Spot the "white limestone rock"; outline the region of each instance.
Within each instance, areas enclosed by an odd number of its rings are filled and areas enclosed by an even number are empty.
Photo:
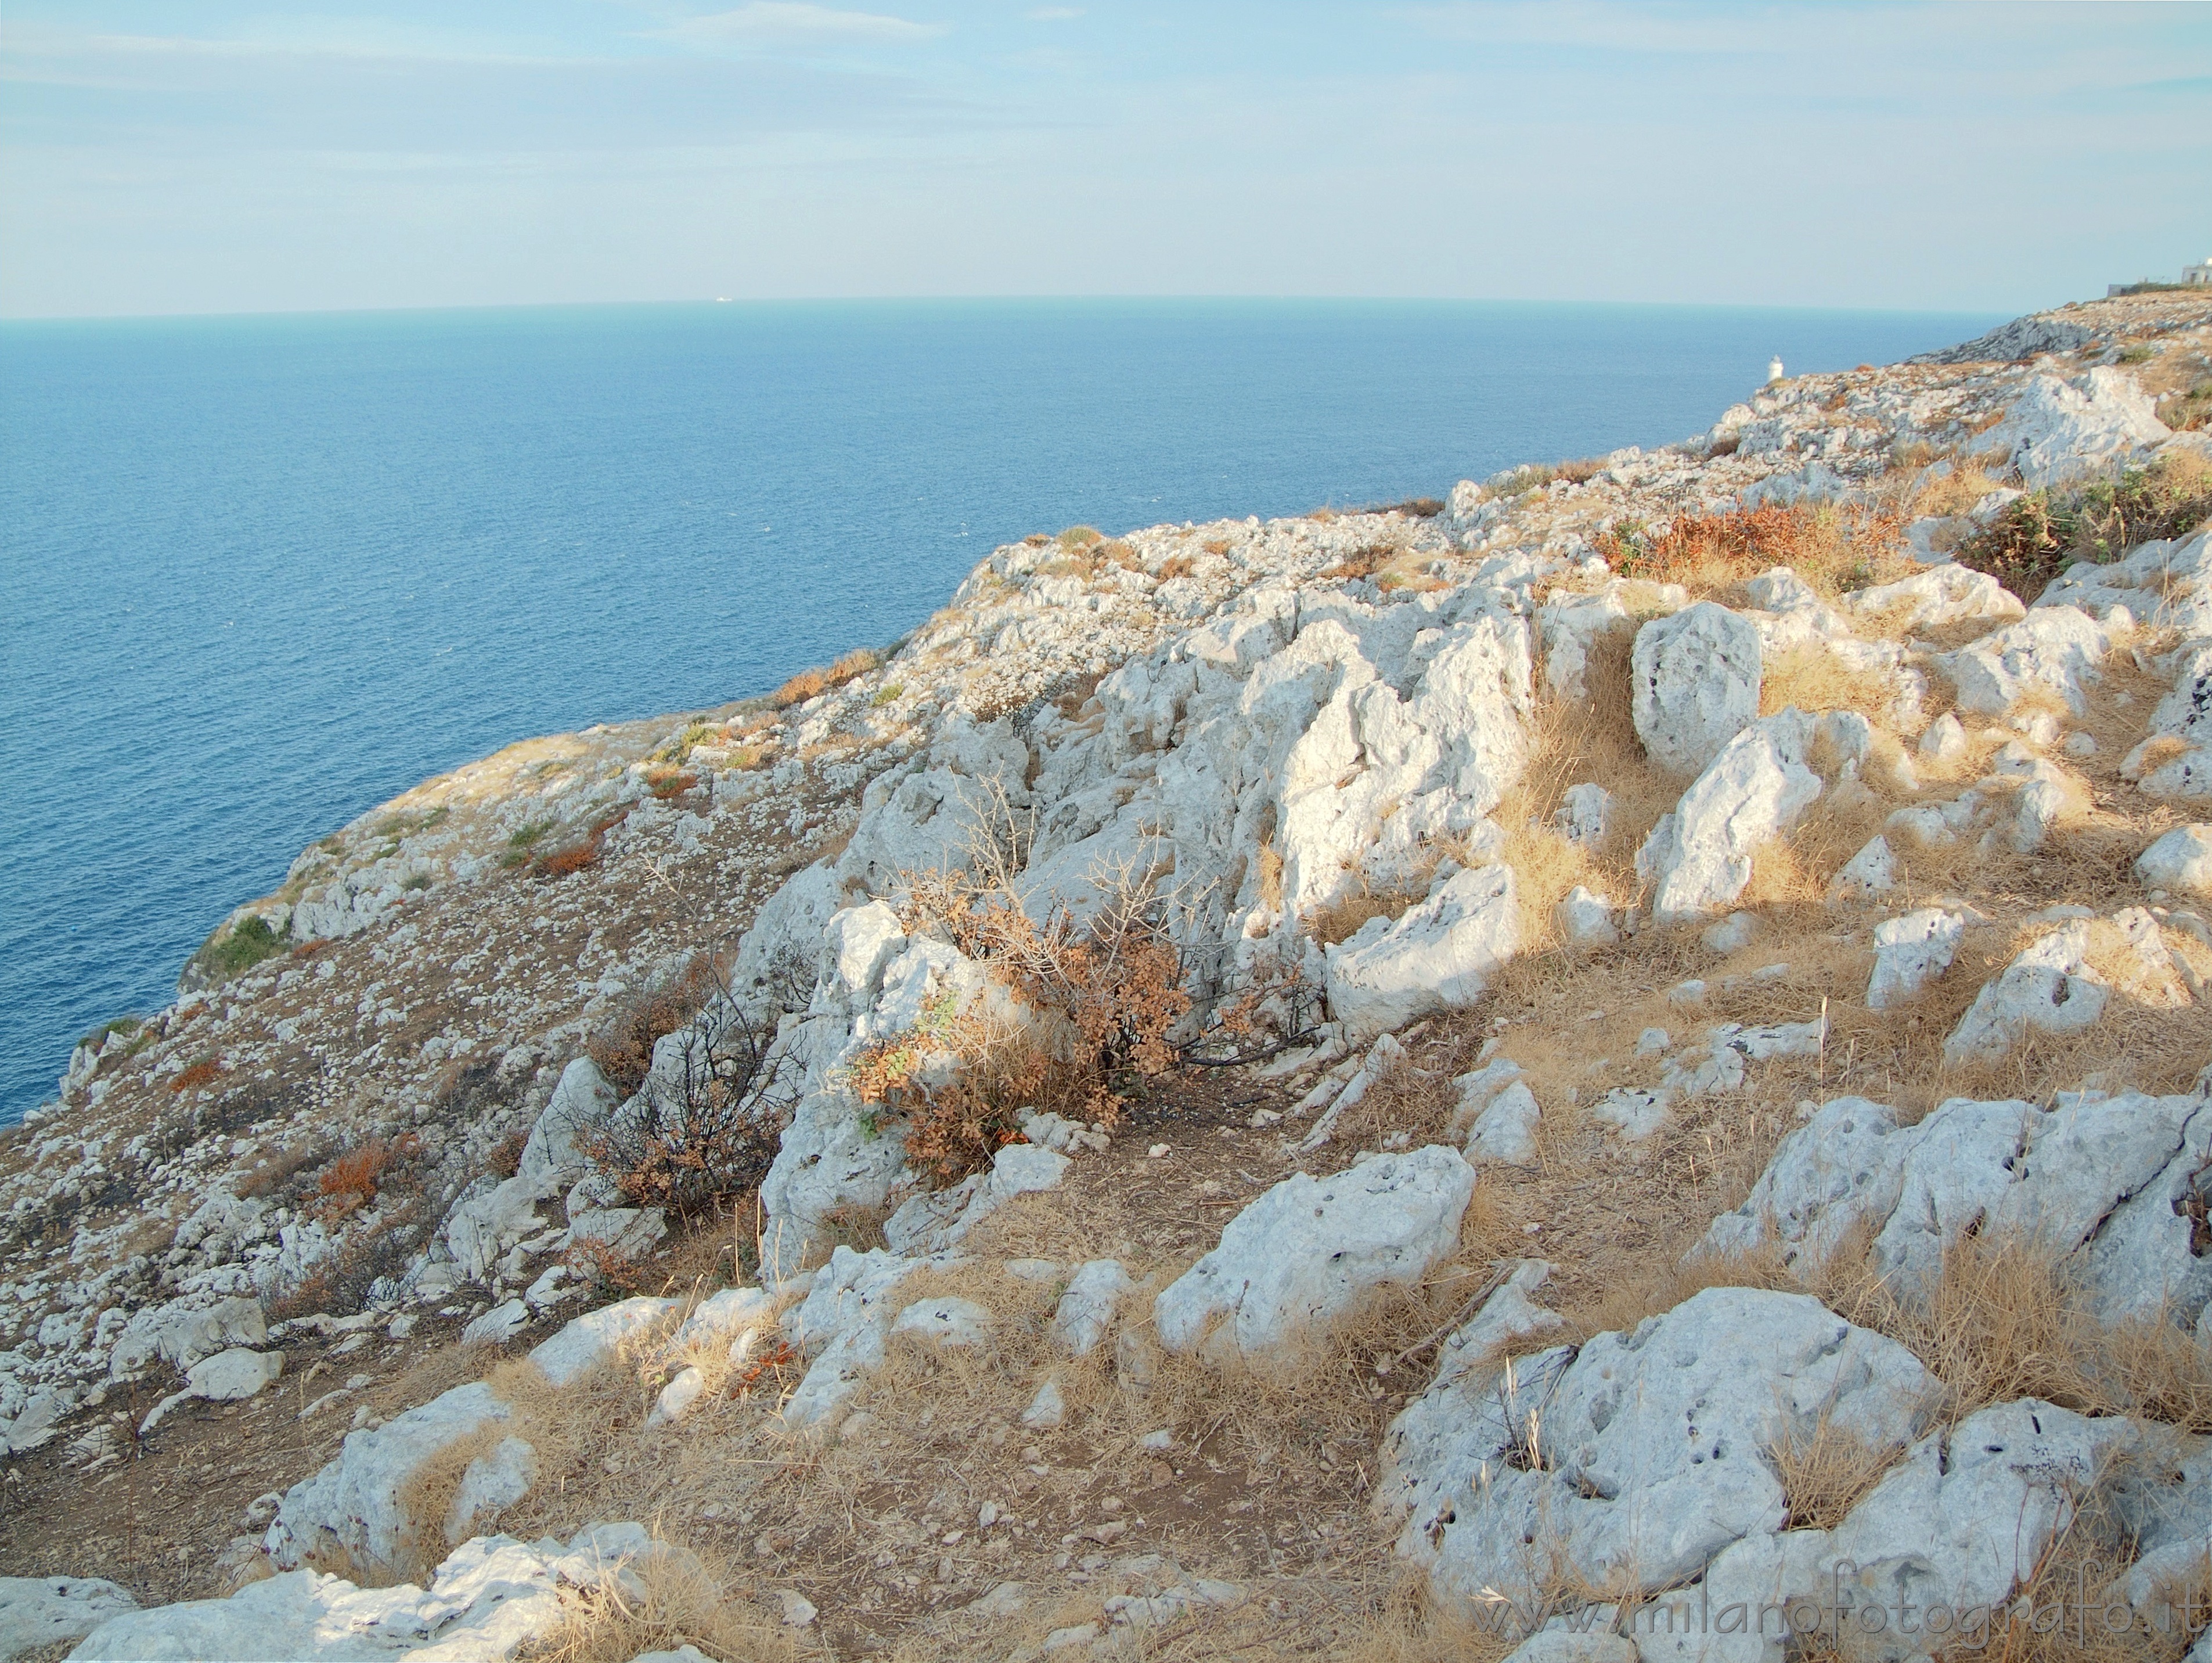
[[[647,1417],[647,1427],[677,1423],[690,1412],[706,1390],[706,1376],[697,1366],[688,1366],[678,1371],[661,1389]]]
[[[1984,1638],[2003,1632],[2003,1605],[2038,1570],[2054,1540],[2073,1521],[2080,1497],[2142,1442],[2136,1427],[2123,1417],[2092,1419],[2033,1398],[1981,1410],[1949,1428],[1924,1435],[1835,1529],[1749,1534],[1711,1560],[1701,1585],[1662,1596],[1645,1660],[1704,1660],[1704,1663],[1778,1663],[1783,1652],[1771,1617],[1762,1642],[1752,1615],[1761,1610],[1818,1605],[1852,1640],[1872,1639],[1855,1657],[1925,1657],[1926,1629],[1899,1642],[1899,1614],[1946,1611],[1971,1656],[1977,1611],[1989,1619]],[[2025,1630],[2024,1611],[2012,1632]]]
[[[580,1315],[534,1348],[528,1355],[549,1383],[557,1388],[565,1387],[598,1367],[616,1361],[624,1345],[631,1344],[682,1307],[680,1300],[637,1296]]]
[[[1916,749],[1922,757],[1933,761],[1947,763],[1964,756],[1969,748],[1969,741],[1964,728],[1954,715],[1947,712],[1929,724],[1917,742]]]
[[[904,1338],[929,1349],[971,1349],[988,1341],[994,1319],[991,1310],[976,1301],[951,1295],[915,1301],[902,1309],[892,1321],[887,1332],[892,1339]]]
[[[1886,837],[1876,835],[1839,869],[1827,888],[1826,899],[1832,905],[1845,901],[1876,899],[1894,889],[1897,881],[1896,863],[1893,850]]]
[[[1875,958],[1865,999],[1869,1009],[1886,1009],[1911,1001],[1950,967],[1964,929],[1963,914],[1930,907],[1886,921],[1875,928]]]
[[[211,1402],[240,1401],[253,1397],[275,1382],[283,1371],[283,1357],[279,1352],[258,1352],[241,1347],[233,1348],[201,1360],[186,1371],[185,1387],[191,1397]]]
[[[1737,911],[1705,928],[1700,934],[1700,940],[1708,950],[1723,955],[1734,953],[1748,945],[1757,934],[1757,921],[1750,913]]]
[[[109,1365],[109,1379],[119,1382],[137,1377],[158,1360],[185,1372],[204,1357],[234,1347],[258,1348],[266,1343],[268,1330],[259,1301],[240,1295],[210,1301],[188,1295],[162,1305],[143,1308],[132,1314],[114,1342]]]
[[[2145,740],[2123,761],[2122,772],[2148,795],[2158,798],[2212,799],[2212,637],[2185,643],[2173,654],[2175,683],[2154,711]]]
[[[1985,984],[1943,1045],[1948,1065],[1999,1056],[2011,1049],[2030,1030],[2053,1034],[2075,1033],[2094,1024],[2102,1014],[2109,996],[2109,987],[2087,962],[2089,935],[2086,923],[2074,919],[2039,938],[2013,959],[2002,974]]]
[[[1475,1173],[1456,1150],[1431,1145],[1404,1154],[1377,1156],[1323,1180],[1297,1173],[1263,1194],[1224,1227],[1219,1246],[1157,1297],[1153,1325],[1162,1344],[1173,1351],[1190,1352],[1204,1344],[1255,1357],[1291,1346],[1351,1308],[1367,1290],[1380,1285],[1415,1282],[1456,1247],[1460,1221],[1475,1185]]]
[[[1990,575],[1954,563],[1945,563],[1891,583],[1872,587],[1844,595],[1839,603],[1844,611],[1863,623],[1879,625],[1887,633],[1901,635],[1925,632],[1968,620],[1996,624],[2014,621],[2026,615],[2027,606]]]
[[[1051,1325],[1051,1337],[1073,1356],[1087,1355],[1111,1331],[1121,1297],[1136,1285],[1118,1259],[1103,1258],[1086,1262],[1073,1273],[1055,1309]]]
[[[1975,440],[1978,448],[2005,450],[2030,488],[2039,488],[2106,472],[2171,438],[2171,430],[2157,419],[2153,402],[2125,370],[2101,365],[2069,381],[2047,373],[2033,375],[2003,420]]]
[[[476,1533],[479,1522],[495,1519],[499,1513],[526,1498],[535,1483],[537,1471],[536,1453],[532,1445],[512,1434],[501,1439],[490,1451],[475,1457],[465,1466],[444,1521],[444,1536],[448,1547],[457,1547]]]
[[[2110,563],[2081,562],[2071,566],[2045,590],[2038,606],[2068,605],[2101,618],[2120,606],[2139,623],[2176,629],[2187,637],[2212,636],[2212,528],[2205,528],[2187,538],[2146,542],[2122,558]]]
[[[1825,788],[1806,759],[1815,734],[1831,732],[1850,739],[1849,725],[1834,716],[1816,719],[1793,710],[1753,722],[1733,739],[1655,827],[1637,856],[1639,874],[1654,882],[1653,917],[1661,923],[1684,922],[1719,911],[1736,900],[1751,880],[1754,855],[1760,846],[1792,827]]]
[[[493,1307],[471,1321],[463,1330],[462,1340],[465,1344],[501,1344],[512,1338],[527,1325],[531,1319],[531,1310],[526,1301],[518,1297]]]
[[[1058,1429],[1064,1422],[1066,1413],[1065,1396],[1056,1376],[1047,1376],[1020,1416],[1022,1426],[1031,1430],[1047,1431]]]
[[[1541,1156],[1537,1134],[1540,1120],[1540,1108],[1526,1082],[1516,1080],[1497,1093],[1474,1118],[1462,1142],[1466,1156],[1471,1162],[1486,1160],[1524,1167],[1535,1165]]]
[[[1733,739],[1757,718],[1762,664],[1759,630],[1749,619],[1711,602],[1699,602],[1670,617],[1645,624],[1638,632],[1632,652],[1632,721],[1648,754],[1662,766],[1683,774],[1705,770]]]
[[[900,1307],[895,1299],[901,1283],[919,1270],[962,1263],[957,1257],[905,1258],[878,1248],[860,1254],[841,1244],[815,1277],[805,1299],[783,1314],[782,1327],[788,1342],[814,1359],[783,1410],[786,1425],[796,1428],[823,1426],[885,1361],[885,1335]]]
[[[1560,806],[1553,818],[1561,836],[1570,843],[1592,849],[1602,843],[1609,828],[1613,795],[1599,783],[1585,782],[1569,787],[1563,795]]]
[[[1613,1088],[1590,1107],[1592,1118],[1613,1128],[1625,1142],[1642,1142],[1663,1128],[1673,1104],[1673,1093],[1668,1090],[1623,1087]]]
[[[1834,1099],[1784,1140],[1742,1206],[1715,1221],[1693,1253],[1777,1249],[1785,1264],[1808,1276],[1857,1228],[1869,1233],[1873,1266],[1901,1296],[1912,1297],[1937,1273],[1943,1253],[1968,1227],[2037,1240],[2059,1254],[2106,1320],[2161,1316],[2185,1328],[2197,1325],[2212,1293],[2212,1265],[2193,1255],[2190,1241],[2197,1176],[2212,1154],[2212,1111],[2204,1097],[2065,1094],[2047,1112],[2021,1101],[1951,1100],[1915,1126],[1899,1127],[1887,1107],[1856,1098]]]
[[[644,1586],[628,1568],[655,1546],[640,1526],[590,1526],[566,1545],[549,1538],[532,1547],[501,1535],[470,1540],[445,1558],[427,1591],[410,1583],[370,1589],[303,1568],[248,1584],[228,1599],[190,1601],[116,1616],[93,1630],[70,1655],[99,1663],[141,1663],[152,1659],[192,1659],[203,1663],[264,1663],[271,1659],[331,1659],[332,1662],[503,1663],[527,1642],[548,1638],[565,1623],[572,1608],[563,1591],[620,1587],[633,1599]]]
[[[1545,682],[1555,697],[1575,703],[1585,699],[1588,656],[1601,636],[1632,627],[1639,618],[1676,613],[1689,603],[1686,590],[1680,585],[1662,585],[1610,576],[1595,593],[1568,592],[1548,600],[1536,612],[1543,649]]]
[[[1821,1419],[1877,1447],[1911,1438],[1939,1397],[1936,1381],[1902,1345],[1845,1322],[1807,1295],[1715,1287],[1626,1333],[1603,1333],[1577,1349],[1563,1346],[1503,1364],[1473,1367],[1433,1387],[1393,1422],[1376,1508],[1403,1521],[1398,1550],[1425,1569],[1437,1595],[1464,1608],[1491,1589],[1529,1606],[1557,1569],[1591,1587],[1652,1592],[1692,1577],[1735,1541],[1775,1533],[1785,1516],[1783,1488],[1762,1452],[1784,1441],[1808,1436]]]
[[[1972,714],[2000,716],[2031,691],[2057,694],[2077,717],[2086,715],[2101,667],[2111,649],[2111,628],[2073,606],[2037,606],[2022,619],[1953,653],[1939,655],[1936,662],[1956,685],[1958,708]]]
[[[386,1422],[381,1428],[349,1432],[337,1458],[286,1492],[263,1545],[279,1567],[294,1567],[308,1558],[350,1555],[353,1563],[395,1570],[404,1566],[415,1525],[406,1511],[406,1494],[416,1473],[449,1446],[509,1422],[514,1411],[483,1381],[458,1386]]]
[[[2137,859],[2134,866],[2139,880],[2148,886],[2189,895],[2212,896],[2212,825],[2197,824],[2174,828],[2154,841]]]
[[[0,1663],[10,1663],[21,1656],[80,1638],[111,1619],[138,1610],[137,1603],[122,1587],[104,1579],[69,1577],[33,1578],[0,1576]]]
[[[1559,902],[1555,909],[1556,921],[1563,939],[1571,946],[1591,947],[1616,944],[1622,937],[1615,921],[1616,911],[1609,900],[1583,885],[1577,885]]]
[[[1513,869],[1501,863],[1456,873],[1397,921],[1375,918],[1346,940],[1327,948],[1327,982],[1331,1010],[1353,1043],[1401,1027],[1432,1010],[1470,1004],[1485,988],[1491,973],[1516,950],[1520,922]]]

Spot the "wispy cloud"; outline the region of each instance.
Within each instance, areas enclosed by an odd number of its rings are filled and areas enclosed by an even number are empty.
[[[1762,30],[1755,15],[1739,11],[1724,16],[1693,9],[1660,9],[1611,0],[1453,0],[1449,3],[1406,7],[1396,15],[1429,33],[1443,38],[1499,45],[1565,46],[1638,52],[1698,54],[1741,52],[1758,44]]]
[[[750,0],[733,9],[683,19],[661,33],[671,38],[696,44],[748,45],[797,44],[897,44],[916,42],[945,34],[946,25],[913,21],[891,15],[839,9],[795,0]]]

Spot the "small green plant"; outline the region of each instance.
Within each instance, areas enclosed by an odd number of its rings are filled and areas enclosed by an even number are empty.
[[[873,695],[870,701],[871,708],[879,708],[890,704],[902,696],[904,691],[902,685],[895,683],[886,685]]]
[[[1958,563],[1995,576],[2021,599],[2032,603],[2067,566],[2079,561],[2106,562],[2147,541],[2185,536],[2212,516],[2212,469],[2193,459],[2176,457],[2074,486],[2032,491],[2013,502],[1986,527],[1965,539],[1954,551]]]
[[[507,850],[501,857],[501,865],[509,868],[520,866],[528,859],[530,852],[553,828],[555,822],[548,819],[527,823],[510,835]]]
[[[400,886],[403,891],[417,892],[427,890],[430,886],[431,880],[428,874],[417,873],[405,879]]]
[[[2147,362],[2155,356],[2154,349],[2144,343],[2128,345],[2117,354],[2117,362],[2123,364],[2135,364]]]
[[[100,1025],[82,1036],[77,1043],[81,1045],[89,1046],[100,1045],[112,1036],[129,1037],[137,1033],[143,1026],[143,1019],[134,1014],[125,1014]]]
[[[285,942],[271,928],[267,920],[257,914],[246,917],[224,935],[210,940],[198,954],[203,966],[216,981],[228,980],[287,950]]]
[[[1062,547],[1071,550],[1079,550],[1091,547],[1105,541],[1103,533],[1088,525],[1079,525],[1067,528],[1059,534],[1057,540]]]

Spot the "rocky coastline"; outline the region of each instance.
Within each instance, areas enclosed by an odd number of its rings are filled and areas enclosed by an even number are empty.
[[[50,1104],[0,1138],[0,1657],[544,1657],[1511,1656],[1521,1662],[1942,1657],[2069,1601],[2124,1618],[2106,1655],[2212,1659],[2212,297],[2173,291],[2072,304],[1914,362],[1775,381],[1681,444],[1522,470],[1388,509],[1034,537],[995,551],[921,630],[742,704],[532,740],[415,788],[301,853],[283,888],[224,919],[164,1010],[87,1037]]]

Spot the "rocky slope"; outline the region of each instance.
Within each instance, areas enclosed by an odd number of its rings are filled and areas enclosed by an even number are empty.
[[[2155,294],[2063,308],[1921,362],[1778,382],[1683,445],[1514,473],[1395,510],[1034,539],[996,551],[914,637],[747,706],[532,742],[417,789],[303,854],[285,888],[224,922],[168,1009],[83,1045],[52,1107],[0,1143],[0,1657],[76,1642],[76,1656],[827,1654],[1911,1657],[2007,1638],[2056,1654],[2211,1658],[2212,1448],[2212,301]]]

